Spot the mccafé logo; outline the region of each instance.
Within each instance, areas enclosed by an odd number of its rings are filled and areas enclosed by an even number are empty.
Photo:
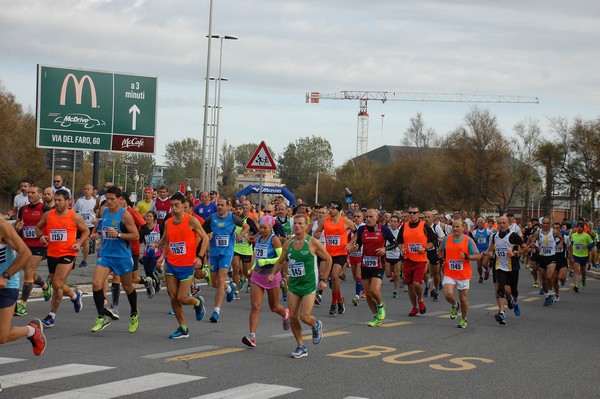
[[[83,86],[86,81],[89,83],[91,95],[91,108],[97,108],[97,98],[95,86],[93,81],[89,75],[84,75],[79,81],[74,74],[70,73],[65,77],[62,85],[60,99],[60,105],[66,105],[66,92],[70,81],[72,80],[74,85],[75,91],[75,103],[80,105],[82,102],[82,94]]]
[[[144,139],[136,138],[126,138],[122,140],[122,143],[121,148],[126,148],[135,147],[140,148],[144,146]]]

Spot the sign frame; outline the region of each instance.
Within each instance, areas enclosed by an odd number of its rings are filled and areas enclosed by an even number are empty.
[[[265,171],[276,171],[277,167],[273,158],[269,151],[267,146],[263,140],[261,142],[250,159],[246,165],[246,169],[251,169]],[[261,154],[264,154],[264,161],[263,160]],[[261,162],[265,162],[265,164],[261,166]],[[258,164],[255,163],[258,162]]]

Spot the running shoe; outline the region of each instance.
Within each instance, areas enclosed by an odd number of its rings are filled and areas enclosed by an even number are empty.
[[[148,298],[151,299],[154,297],[156,291],[154,286],[153,281],[151,277],[145,277],[144,282],[144,283],[147,293]]]
[[[26,316],[27,314],[27,309],[25,304],[19,303],[16,306],[14,313],[15,316]]]
[[[88,266],[88,265],[86,261],[82,261],[79,266],[79,268],[87,268]]]
[[[316,320],[317,326],[312,328],[312,341],[314,345],[318,344],[322,341],[323,337],[323,330],[322,323],[320,320]]]
[[[585,290],[586,288],[586,281],[582,281],[582,290]]]
[[[337,313],[337,304],[332,304],[330,308],[329,315],[331,316],[335,316]]]
[[[175,313],[173,309],[170,309],[168,312],[169,315],[175,315]]]
[[[513,303],[511,295],[510,297],[509,295],[506,299],[508,309],[511,309],[512,310],[514,306]]]
[[[195,297],[199,300],[199,304],[198,305],[194,305],[194,308],[196,316],[196,320],[201,321],[205,317],[205,313],[204,298],[200,296]]]
[[[339,278],[341,279],[339,280],[346,281],[346,274],[344,273],[340,273]]]
[[[573,277],[574,275],[574,273],[571,269],[568,273],[569,278],[570,277]]]
[[[418,315],[419,311],[419,309],[415,307],[413,307],[409,313],[409,317],[413,317],[417,315]]]
[[[520,316],[521,315],[521,311],[520,307],[518,303],[514,303],[514,313],[516,316]]]
[[[368,323],[368,326],[374,327],[379,326],[382,322],[378,317],[378,315],[373,315],[373,316],[372,320]]]
[[[82,291],[80,290],[76,290],[75,293],[75,298],[70,300],[72,301],[74,305],[74,309],[76,313],[79,313],[83,307],[82,295],[83,295]]]
[[[439,294],[437,290],[433,291],[432,294],[433,302],[438,302],[439,300]]]
[[[380,321],[383,321],[386,317],[385,303],[384,305],[382,302],[382,305],[377,307],[377,316]]]
[[[217,323],[220,315],[219,314],[217,311],[214,311],[211,316],[210,321],[213,323]]]
[[[111,324],[111,320],[108,317],[104,316],[105,317],[100,317],[96,318],[94,327],[92,327],[91,332],[98,332],[103,330],[108,326]]]
[[[104,315],[109,317],[113,320],[119,320],[120,318],[118,310],[119,309],[111,305],[109,308],[104,308]]]
[[[483,283],[484,280],[482,276],[480,276],[478,282],[478,283],[482,284],[480,283]]]
[[[485,270],[484,273],[484,280],[488,280],[490,275],[490,271],[489,268]]]
[[[246,293],[250,293],[251,288],[251,284],[249,282],[246,288],[246,292],[245,290]]]
[[[339,302],[338,301],[337,308],[338,314],[342,314],[345,313],[345,306],[344,301],[345,303],[345,298],[341,298],[343,299]]]
[[[130,316],[129,331],[130,333],[134,333],[138,330],[139,324],[139,313],[135,313]]]
[[[46,289],[42,289],[44,300],[45,302],[50,301],[50,300],[52,296],[52,291],[51,282],[49,278],[47,278],[45,282],[46,282]]]
[[[574,285],[573,290],[575,293],[579,293],[579,289],[577,285]]]
[[[42,322],[45,328],[51,328],[53,327],[55,323],[55,319],[52,316],[48,315],[40,322]]]
[[[288,300],[288,295],[282,295],[282,300],[283,302],[287,302]]]
[[[561,280],[560,282],[561,286],[564,286],[566,284],[566,280]]]
[[[313,303],[317,306],[320,306],[322,301],[322,296],[319,294],[317,294],[315,298],[315,303]]]
[[[227,302],[231,302],[233,301],[236,289],[235,283],[231,282],[229,284],[230,290],[227,294],[226,292],[226,298]]]
[[[460,319],[457,327],[460,328],[464,329],[468,327],[467,319],[465,318],[460,317],[462,318]]]
[[[283,318],[282,319],[283,326],[283,330],[288,331],[290,328],[291,322],[289,313],[289,309],[285,309],[286,316]]]
[[[252,348],[255,348],[256,346],[256,341],[255,337],[251,337],[249,334],[248,336],[244,336],[242,339],[242,342],[246,345]]]
[[[203,265],[205,266],[201,269],[206,273],[205,279],[208,285],[208,286],[212,286],[212,281],[210,267],[209,265]]]
[[[359,306],[360,300],[358,296],[354,296],[352,300],[353,305],[355,306]]]
[[[539,284],[536,280],[533,284],[533,288],[538,288],[539,286]]]
[[[429,295],[429,284],[426,284],[425,289],[424,287],[423,297],[428,297]]]
[[[427,309],[426,308],[424,301],[420,301],[418,302],[419,310],[420,314],[425,314]]]
[[[40,319],[33,319],[28,325],[35,330],[33,336],[27,338],[31,343],[33,348],[33,352],[35,356],[39,356],[43,354],[46,348],[46,340],[43,331],[43,325]]]
[[[506,323],[506,317],[504,313],[498,312],[495,316],[495,320],[501,325],[505,325]]]
[[[171,339],[174,339],[189,338],[189,330],[187,329],[184,330],[181,326],[179,326],[176,331],[169,335],[170,340]]]
[[[539,295],[545,295],[545,292],[543,286],[541,289],[540,287]]]
[[[558,295],[557,294],[554,298],[554,303],[560,302],[560,296]]]
[[[234,296],[234,300],[239,300],[241,299],[240,294],[241,293],[237,290],[236,289]]]
[[[458,312],[460,306],[458,302],[456,305],[451,307],[450,318],[454,320],[455,319],[457,318]]]
[[[240,280],[239,287],[238,286],[239,290],[242,290],[246,281],[246,279],[245,278],[241,278]]]
[[[396,299],[397,297],[398,299],[398,293],[397,291],[393,291],[392,296],[392,298]]]
[[[298,345],[294,352],[291,353],[291,357],[294,358],[298,359],[299,358],[306,357],[307,355],[307,349],[306,347],[302,345]]]
[[[191,296],[195,296],[201,291],[198,284],[193,283],[191,287],[190,288],[190,292]]]

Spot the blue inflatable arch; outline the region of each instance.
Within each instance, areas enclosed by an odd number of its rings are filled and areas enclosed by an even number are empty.
[[[262,193],[265,194],[281,195],[289,201],[289,206],[295,206],[295,197],[290,190],[285,187],[269,186],[262,186]],[[251,194],[258,194],[259,192],[260,186],[256,185],[250,185],[242,189],[234,196],[239,199],[243,195],[247,197]]]

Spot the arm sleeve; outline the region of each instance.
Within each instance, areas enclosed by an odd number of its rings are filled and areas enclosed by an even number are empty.
[[[356,243],[358,245],[359,249],[362,247],[362,235],[364,231],[365,226],[364,225],[359,227],[356,234],[357,234],[357,238]]]
[[[428,242],[432,242],[433,244],[437,244],[438,242],[438,237],[437,235],[430,226],[425,226],[425,234],[426,232]]]
[[[232,219],[235,225],[241,227],[243,226],[244,220],[237,215],[232,215]],[[211,216],[212,218],[212,215]]]
[[[388,226],[382,226],[382,231],[384,239],[388,242],[388,245],[386,246],[386,250],[392,250],[396,248],[397,247],[397,243],[396,239]]]
[[[247,217],[246,222],[250,227],[250,231],[253,235],[254,234],[258,233],[258,227],[253,219]]]
[[[285,238],[286,236],[285,232],[284,232],[282,224],[278,221],[276,220],[275,224],[273,227],[273,232],[274,232],[276,236]]]
[[[282,251],[282,247],[278,247],[280,248],[275,248],[276,255],[277,256],[273,258],[261,259],[258,260],[258,265],[261,267],[269,265],[274,265],[279,259],[281,255]]]
[[[205,231],[207,234],[212,232],[211,225],[212,215],[205,219],[205,220],[202,226]]]
[[[398,244],[402,244],[404,243],[403,234],[404,229],[404,225],[402,225],[399,230],[398,236],[397,238],[397,242]]]

